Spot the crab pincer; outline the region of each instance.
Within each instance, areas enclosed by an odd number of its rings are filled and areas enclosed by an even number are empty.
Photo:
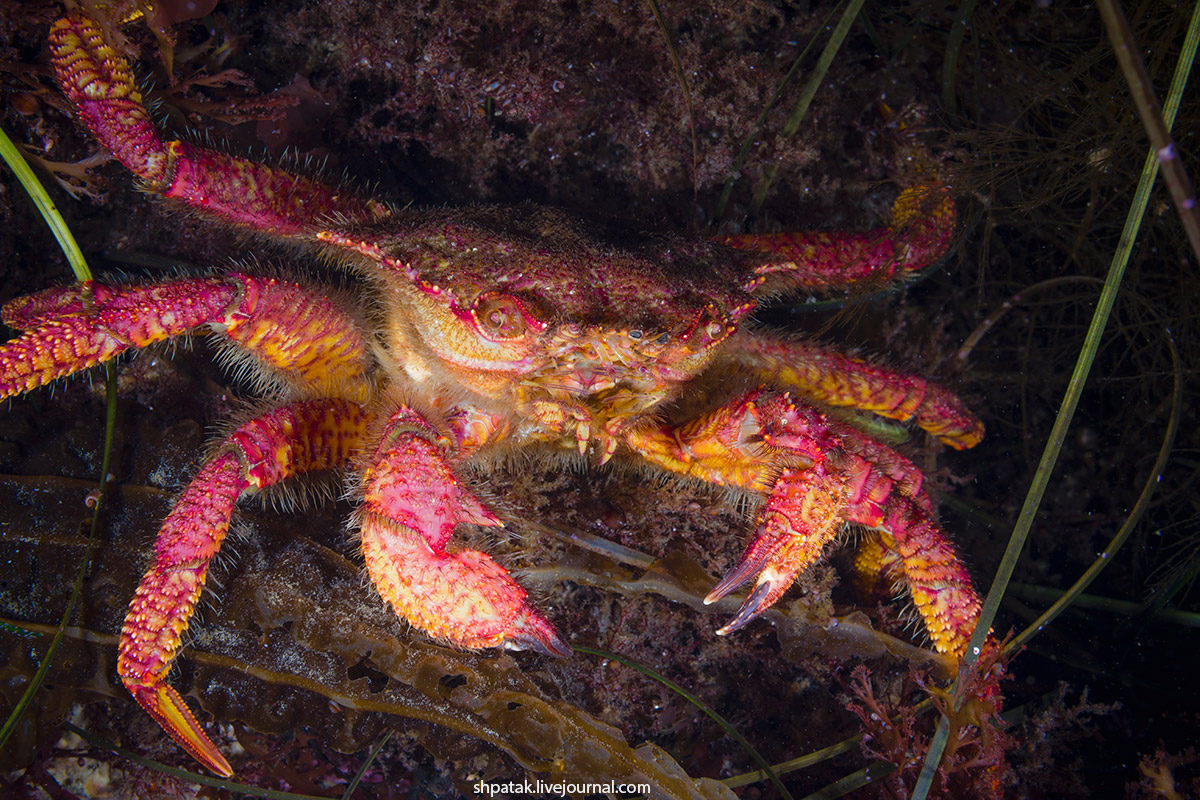
[[[496,561],[480,551],[447,546],[458,523],[500,527],[501,521],[459,482],[446,462],[444,453],[449,441],[441,437],[414,411],[404,406],[389,419],[369,467],[363,473],[362,545],[368,573],[385,600],[403,617],[428,634],[458,647],[475,648],[503,646],[565,657],[572,652],[550,624],[527,602],[527,594]]]
[[[766,499],[757,516],[757,531],[736,565],[706,596],[705,603],[715,603],[752,579],[755,584],[735,616],[719,632],[726,635],[743,627],[776,602],[800,574],[820,558],[825,547],[851,523],[876,530],[886,552],[898,554],[879,563],[898,572],[937,650],[961,658],[981,607],[968,574],[932,514],[932,503],[921,487],[923,478],[915,465],[851,427],[795,400],[787,393],[756,391],[685,426],[641,430],[633,442],[646,458],[675,470],[721,484],[763,493]]]

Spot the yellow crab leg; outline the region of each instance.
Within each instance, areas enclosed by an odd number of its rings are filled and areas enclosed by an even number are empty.
[[[793,341],[756,334],[734,337],[726,353],[739,368],[752,370],[767,383],[803,394],[827,405],[861,409],[904,422],[912,421],[954,449],[973,448],[984,436],[984,425],[956,395],[944,388],[917,376],[892,370],[824,348],[811,342]]]
[[[0,399],[16,395],[108,360],[130,349],[139,348],[207,326],[233,341],[262,364],[306,392],[364,402],[370,395],[368,348],[359,326],[337,304],[305,287],[279,280],[234,273],[219,277],[187,278],[162,283],[138,285],[111,285],[92,283],[56,288],[14,300],[3,308],[3,323],[26,333],[0,346]]]
[[[371,416],[357,404],[340,400],[314,400],[283,407],[245,423],[226,439],[185,490],[162,525],[156,540],[154,561],[138,588],[123,625],[118,656],[118,674],[135,699],[185,750],[215,773],[229,778],[234,771],[213,744],[175,690],[165,682],[206,580],[209,565],[224,540],[236,502],[245,493],[260,490],[301,472],[342,467],[362,445]]]

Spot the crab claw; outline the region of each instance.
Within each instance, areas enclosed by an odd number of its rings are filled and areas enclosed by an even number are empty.
[[[526,601],[526,593],[502,567],[481,551],[457,548],[450,539],[459,523],[499,526],[502,522],[456,479],[445,459],[442,442],[434,429],[413,410],[402,407],[389,421],[371,465],[365,475],[361,536],[368,574],[384,599],[407,621],[430,635],[460,648],[502,647],[531,650],[564,657],[572,652],[549,623]]]
[[[921,476],[912,463],[848,426],[830,421],[817,411],[790,402],[785,394],[756,399],[754,434],[777,462],[790,458],[800,465],[781,468],[760,514],[757,534],[733,570],[706,596],[706,604],[720,600],[757,574],[756,584],[733,619],[718,632],[724,635],[740,629],[776,602],[797,576],[818,560],[825,546],[848,521],[876,531],[875,549],[857,563],[877,579],[884,573],[907,588],[936,651],[962,657],[982,607],[964,567],[934,518],[932,502],[921,486]]]
[[[794,403],[786,394],[757,398],[746,407],[763,442],[772,453],[795,459],[798,466],[782,468],[760,513],[757,534],[733,570],[705,598],[706,604],[717,601],[757,574],[755,586],[733,619],[717,632],[724,635],[740,629],[776,602],[800,574],[819,559],[822,550],[843,526],[850,496],[845,472],[841,467],[841,439],[830,430],[822,414]]]
[[[719,601],[756,575],[758,579],[734,618],[718,630],[718,634],[725,635],[739,630],[772,605],[792,583],[796,575],[794,570],[772,568],[768,571],[767,564],[783,545],[783,538],[763,532],[753,541],[734,568],[716,585],[704,599],[706,605]]]
[[[831,475],[825,463],[818,463],[807,469],[783,470],[760,517],[759,531],[737,564],[705,598],[706,605],[716,602],[757,574],[755,586],[733,619],[717,632],[723,636],[743,627],[772,605],[790,586],[798,575],[818,559],[824,546],[835,536],[843,523],[848,496],[844,483],[836,473]]]
[[[531,650],[545,655],[557,657],[569,657],[573,652],[571,648],[542,616],[526,606],[510,624],[504,645],[507,650]]]
[[[502,646],[512,649],[529,649],[554,656],[566,656],[572,652],[546,620],[526,602],[526,592],[492,558],[477,550],[434,551],[420,532],[370,513],[364,516],[361,534],[368,575],[385,600],[413,626],[454,646],[472,649]]]

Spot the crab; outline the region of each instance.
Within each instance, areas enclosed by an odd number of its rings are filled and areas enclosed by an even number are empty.
[[[3,322],[22,333],[0,347],[0,397],[12,397],[151,344],[205,329],[219,336],[238,363],[253,368],[274,405],[221,438],[160,527],[151,564],[133,598],[121,632],[117,673],[137,702],[194,758],[222,777],[234,772],[167,678],[239,499],[308,472],[338,468],[350,474],[366,572],[382,598],[416,629],[455,647],[527,649],[565,658],[572,650],[508,571],[486,554],[455,543],[457,526],[504,524],[460,477],[472,461],[520,449],[556,451],[598,466],[615,458],[759,497],[752,542],[705,599],[712,603],[752,583],[738,613],[718,631],[733,634],[771,606],[849,523],[865,529],[856,566],[867,577],[891,581],[905,588],[936,651],[961,659],[981,607],[967,571],[940,527],[920,469],[856,425],[851,409],[914,424],[954,449],[970,448],[982,440],[983,425],[954,394],[936,384],[825,348],[749,328],[755,306],[782,293],[843,291],[911,277],[942,258],[956,230],[953,197],[936,182],[903,190],[888,228],[864,232],[729,236],[714,240],[620,231],[538,206],[403,211],[317,180],[159,135],[126,65],[89,18],[75,11],[52,26],[50,44],[55,73],[80,122],[152,192],[212,219],[268,239],[306,248],[356,276],[363,296],[354,306],[315,285],[232,270],[150,283],[90,283],[51,289],[15,300],[3,308]]]

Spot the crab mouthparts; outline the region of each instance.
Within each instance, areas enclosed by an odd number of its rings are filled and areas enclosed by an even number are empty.
[[[606,463],[616,451],[630,422],[661,402],[668,395],[663,385],[647,380],[631,381],[625,376],[618,376],[606,369],[595,370],[571,369],[537,376],[523,382],[521,387],[524,403],[549,436],[576,450],[584,457],[591,448],[600,464]]]
[[[541,426],[544,438],[558,441],[584,455],[591,449],[600,464],[607,462],[616,451],[630,424],[649,410],[674,396],[673,383],[663,365],[636,352],[634,340],[613,331],[583,330],[572,327],[560,329],[555,340],[547,350],[547,358],[542,367],[525,376],[518,390],[518,401]]]
[[[592,392],[568,391],[563,383],[550,387],[540,383],[526,384],[527,404],[532,416],[546,432],[548,438],[561,441],[563,445],[577,449],[582,457],[592,448],[600,465],[607,462],[615,452],[622,438],[621,433],[628,423],[656,400],[644,394],[630,391],[610,379],[602,379],[585,385],[600,388]]]

